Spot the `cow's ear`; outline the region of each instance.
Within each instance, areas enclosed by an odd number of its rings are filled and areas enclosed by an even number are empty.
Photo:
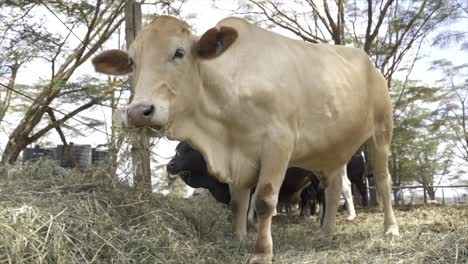
[[[238,32],[234,28],[221,26],[220,28],[212,28],[203,34],[203,35],[199,40],[197,44],[197,51],[198,55],[202,58],[209,59],[215,58],[221,55],[225,51],[234,43],[238,36]]]
[[[111,75],[124,75],[130,73],[132,70],[132,63],[129,57],[127,52],[120,50],[108,50],[101,53],[92,59],[92,62],[96,70],[94,71]]]

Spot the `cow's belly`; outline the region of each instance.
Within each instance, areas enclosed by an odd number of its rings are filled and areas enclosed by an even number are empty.
[[[298,134],[293,154],[290,162],[290,166],[295,166],[314,171],[333,169],[346,164],[371,135],[373,131],[372,116],[369,115],[365,118],[357,118],[354,122],[350,122],[347,124],[342,124],[334,122],[323,124],[305,126]]]
[[[366,89],[358,84],[343,86],[342,89],[336,88],[333,95],[310,95],[308,100],[315,103],[311,107],[305,102],[301,105],[309,107],[302,107],[298,109],[297,114],[292,114],[297,120],[298,125],[295,128],[295,139],[294,152],[291,159],[291,164],[305,169],[312,170],[333,169],[338,167],[347,163],[352,156],[365,142],[373,133],[375,120],[374,116],[375,111],[372,107],[372,103]]]

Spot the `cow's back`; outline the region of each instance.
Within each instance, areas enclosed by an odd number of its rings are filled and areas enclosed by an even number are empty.
[[[292,137],[291,142],[295,147],[290,166],[295,166],[313,170],[334,167],[345,163],[372,133],[375,128],[375,120],[391,117],[391,105],[385,81],[362,50],[346,47],[323,44],[311,44],[278,35],[237,18],[228,18],[221,21],[217,26],[227,26],[235,28],[239,33],[238,39],[223,55],[218,58],[204,62],[204,67],[216,78],[224,79],[210,82],[220,84],[219,89],[227,89],[227,102],[224,107],[224,113],[229,116],[227,125],[232,133],[233,141],[247,148],[251,145],[250,139],[257,140],[272,131],[276,133],[281,130]]]

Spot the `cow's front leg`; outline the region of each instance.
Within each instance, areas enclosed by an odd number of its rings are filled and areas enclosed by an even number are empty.
[[[232,215],[233,232],[235,236],[239,241],[244,241],[247,237],[247,213],[249,205],[250,191],[248,188],[237,186],[230,186],[230,190],[231,198],[230,204]]]
[[[321,236],[324,238],[328,238],[332,237],[335,233],[336,229],[336,216],[339,204],[339,200],[342,187],[342,179],[344,174],[346,178],[346,168],[347,167],[343,166],[338,169],[325,172],[323,172],[323,179],[326,183],[325,184],[325,202],[326,206],[323,220],[321,228]]]
[[[289,159],[289,155],[280,159],[268,155],[268,158],[262,158],[262,165],[258,181],[255,192],[255,205],[258,221],[258,232],[254,250],[254,254],[250,261],[250,264],[268,264],[272,263],[273,247],[271,232],[271,224],[272,218],[276,213],[276,209],[279,191],[285,175]],[[284,150],[279,151],[275,150],[270,153],[280,153],[284,155]]]

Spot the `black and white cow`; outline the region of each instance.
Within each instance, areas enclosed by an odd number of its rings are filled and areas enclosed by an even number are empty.
[[[167,172],[171,174],[178,174],[187,185],[193,188],[207,188],[214,198],[219,202],[226,204],[230,204],[230,193],[228,184],[222,183],[208,173],[206,162],[201,153],[193,148],[186,142],[180,142],[176,148],[176,154],[166,166]],[[285,179],[279,193],[279,203],[287,203],[299,197],[301,192],[310,182],[311,172],[298,168],[288,168]]]
[[[363,207],[368,207],[368,199],[366,179],[367,173],[366,164],[364,156],[362,152],[361,153],[354,155],[347,165],[347,174],[350,181],[355,186],[358,191],[360,195]]]
[[[208,190],[217,201],[229,205],[231,199],[230,194],[229,185],[219,181],[208,173],[206,162],[201,153],[193,148],[187,142],[180,142],[176,148],[176,154],[167,165],[167,171],[171,174],[178,174],[187,185],[193,188],[204,188]],[[280,189],[278,200],[278,204],[287,204],[300,199],[301,214],[305,214],[305,207],[317,203],[323,210],[325,201],[323,190],[319,186],[319,181],[316,175],[309,171],[299,168],[293,167],[287,169],[284,181]],[[344,196],[348,211],[348,220],[354,219],[356,215],[354,209],[351,193],[351,183],[346,177],[343,181],[343,186],[342,195]],[[254,217],[253,210],[249,210],[248,218],[252,223]]]

